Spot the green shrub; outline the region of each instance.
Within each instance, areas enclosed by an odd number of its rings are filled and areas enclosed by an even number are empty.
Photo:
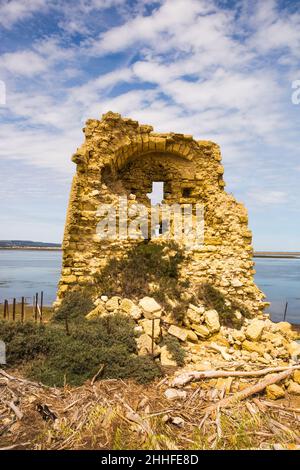
[[[204,303],[205,307],[211,309],[215,309],[219,314],[222,323],[229,326],[233,326],[237,327],[241,326],[243,320],[238,320],[234,314],[236,310],[240,311],[243,317],[249,318],[251,314],[248,308],[241,302],[235,299],[227,298],[216,288],[210,284],[204,282],[201,286],[198,292],[198,299]]]
[[[67,316],[67,321],[79,321],[83,320],[86,314],[87,315],[94,307],[90,292],[84,291],[78,291],[67,293],[58,309],[56,311],[53,317],[53,321],[59,321],[57,322],[65,321]]]
[[[0,337],[7,345],[7,365],[11,367],[21,364],[25,366],[25,373],[31,378],[51,386],[62,386],[66,383],[73,385],[80,385],[85,381],[92,378],[103,364],[103,370],[100,378],[132,378],[140,382],[147,382],[162,374],[161,370],[151,357],[140,357],[136,355],[136,345],[133,328],[134,323],[126,317],[118,315],[98,319],[90,322],[72,323],[70,330],[70,335],[66,334],[63,325],[53,323],[46,326],[42,326],[31,323],[22,324],[16,323],[0,322]]]
[[[153,296],[164,306],[167,311],[171,310],[165,298],[178,299],[182,290],[188,286],[187,280],[184,284],[179,279],[179,272],[180,264],[184,258],[184,252],[173,242],[167,244],[147,241],[138,244],[129,250],[126,257],[118,260],[113,257],[98,277],[96,282],[98,293],[102,293],[110,296],[118,294],[127,297],[134,297],[139,298],[148,295]],[[154,294],[150,288],[150,283],[155,283],[158,287]]]
[[[175,337],[170,335],[166,335],[163,340],[163,345],[165,345],[171,355],[173,360],[176,361],[177,365],[179,366],[183,366],[186,355],[185,351],[182,347],[179,340]]]

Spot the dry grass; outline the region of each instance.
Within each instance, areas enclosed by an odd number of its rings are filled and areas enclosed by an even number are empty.
[[[26,303],[25,306],[25,316],[24,320],[27,321],[34,321],[35,317],[34,311],[34,307],[30,304]],[[53,315],[53,308],[49,306],[43,306],[43,322],[47,323],[52,317]],[[21,321],[21,303],[17,303],[16,306],[16,314],[15,321]],[[4,305],[0,303],[0,320],[4,320]],[[13,305],[9,303],[9,321],[12,321],[13,309]]]
[[[131,381],[115,380],[105,380],[87,384],[76,388],[65,387],[61,389],[49,388],[23,382],[0,375],[0,447],[9,447],[31,449],[152,449],[271,449],[276,443],[293,448],[300,444],[300,399],[292,401],[288,398],[279,402],[269,402],[263,397],[255,397],[229,409],[217,411],[206,416],[203,410],[210,404],[219,400],[224,395],[224,391],[215,389],[212,380],[186,386],[187,398],[183,400],[168,401],[163,393],[167,386],[165,380],[147,385],[140,385]],[[57,419],[44,420],[36,405],[46,405]],[[10,406],[11,402],[15,403],[18,411],[22,413],[22,419],[17,419],[15,412]],[[182,425],[178,426],[173,422],[174,418],[182,418]]]

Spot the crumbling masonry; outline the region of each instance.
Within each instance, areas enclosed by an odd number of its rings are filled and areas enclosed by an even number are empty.
[[[204,245],[189,250],[189,256],[181,268],[181,277],[189,279],[191,290],[203,282],[209,282],[229,296],[244,301],[254,314],[264,308],[263,295],[254,283],[251,239],[246,208],[224,190],[223,170],[219,146],[211,141],[195,140],[189,135],[174,133],[154,133],[152,127],[127,118],[122,118],[119,114],[108,112],[99,120],[91,119],[87,121],[84,130],[85,142],[71,158],[77,167],[72,186],[67,216],[63,246],[63,265],[58,294],[58,303],[69,290],[77,290],[92,283],[111,257],[119,258],[125,255],[127,249],[140,240],[100,240],[96,233],[96,229],[99,218],[97,210],[101,204],[115,204],[120,195],[127,195],[132,204],[139,202],[149,205],[150,201],[147,194],[152,192],[152,182],[164,182],[164,204],[203,203],[205,210],[205,222]]]

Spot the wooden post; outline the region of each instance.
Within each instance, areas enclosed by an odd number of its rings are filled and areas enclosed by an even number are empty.
[[[35,296],[35,303],[34,316],[35,322],[37,322],[38,312],[38,293],[36,293]]]
[[[43,312],[43,299],[44,295],[43,291],[41,291],[40,302],[40,322],[42,322]]]
[[[283,321],[287,320],[286,319],[287,312],[288,308],[288,301],[286,301],[284,313],[284,316]]]
[[[154,355],[154,321],[156,320],[152,319],[152,333],[151,342],[152,340],[151,345],[151,351],[153,357]]]
[[[13,322],[15,322],[16,316],[16,298],[14,298],[13,301],[13,307],[12,318]]]
[[[7,304],[8,302],[5,298],[4,303],[4,312],[3,316],[4,320],[6,320],[7,314]]]
[[[25,317],[25,312],[24,297],[22,297],[21,304],[21,322],[24,323]]]

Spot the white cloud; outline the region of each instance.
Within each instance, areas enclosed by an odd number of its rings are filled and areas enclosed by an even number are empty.
[[[47,2],[44,0],[1,0],[0,5],[0,13],[1,11],[0,20],[0,25],[8,29],[12,27],[16,22],[26,19],[35,13],[47,10]]]
[[[288,200],[288,195],[286,192],[282,191],[269,190],[267,189],[263,190],[259,188],[257,190],[253,190],[248,193],[248,196],[251,201],[258,204],[269,205],[271,205],[286,204]]]
[[[29,50],[24,50],[24,51],[9,53],[2,54],[0,57],[0,69],[4,69],[11,74],[22,75],[27,77],[31,77],[37,74],[39,74],[46,70],[48,66],[46,60],[42,57],[34,52]]]

